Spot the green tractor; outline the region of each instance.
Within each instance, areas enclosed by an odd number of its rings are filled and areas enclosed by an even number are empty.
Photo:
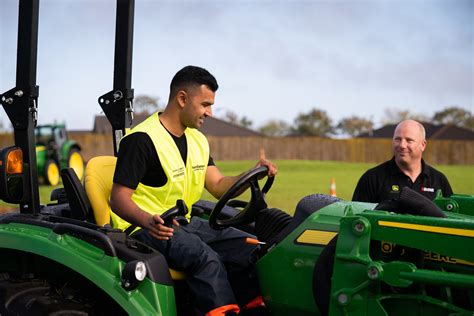
[[[269,179],[261,189],[258,180],[267,170],[258,168],[243,175],[215,205],[200,201],[193,209],[192,215],[208,218],[210,226],[217,229],[231,225],[255,234],[261,244],[256,267],[264,301],[270,315],[358,315],[363,316],[408,315],[473,315],[474,308],[474,195],[458,195],[426,201],[409,191],[401,190],[399,208],[374,204],[342,201],[321,194],[309,210],[296,212],[293,217],[276,209],[268,209],[264,199],[272,183]],[[58,189],[54,195],[57,202],[43,206],[39,202],[34,133],[38,93],[36,82],[36,54],[39,0],[20,0],[17,81],[16,87],[2,94],[0,100],[14,127],[15,145],[0,151],[0,198],[6,202],[19,204],[19,212],[0,215],[0,315],[193,315],[193,298],[186,286],[186,274],[171,269],[161,253],[135,240],[122,231],[110,227],[110,208],[108,204],[115,157],[93,157],[86,166],[83,186],[71,168],[61,170],[64,188]],[[114,85],[112,91],[99,97],[99,103],[113,127],[114,150],[131,121],[133,91],[130,87],[134,0],[117,0],[117,7]],[[249,202],[230,201],[230,196],[248,184],[252,193]],[[186,213],[178,200],[176,207],[166,212],[163,217]],[[240,212],[227,210],[226,205],[241,205]]]
[[[56,124],[52,125],[38,125],[35,129],[37,164],[38,176],[43,179],[44,183],[54,186],[58,185],[60,178],[60,174],[59,170],[66,168],[73,168],[80,180],[84,172],[84,162],[80,152],[81,148],[77,142],[68,138],[68,134],[64,124]]]

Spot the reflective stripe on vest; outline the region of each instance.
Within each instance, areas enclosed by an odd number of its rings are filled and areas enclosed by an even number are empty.
[[[195,129],[187,128],[185,132],[187,144],[187,160],[185,165],[179,150],[174,140],[159,120],[159,115],[155,113],[134,128],[129,135],[138,132],[142,132],[147,133],[153,142],[160,161],[168,180],[164,186],[160,187],[152,187],[140,183],[132,196],[132,200],[143,210],[152,214],[161,214],[175,205],[178,199],[182,199],[188,207],[189,211],[187,216],[190,217],[190,211],[193,204],[199,200],[205,185],[205,176],[209,158],[209,145],[205,136],[200,132]],[[112,224],[113,227],[125,230],[130,224],[119,217],[115,214],[111,212]]]

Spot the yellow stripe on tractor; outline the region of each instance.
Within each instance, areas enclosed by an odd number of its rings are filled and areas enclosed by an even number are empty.
[[[331,239],[332,240],[337,234],[337,232],[328,231],[312,230],[306,230],[297,238],[296,242],[299,243],[309,244],[322,245],[327,245]]]
[[[467,229],[463,229],[444,227],[425,225],[414,224],[398,222],[382,221],[378,221],[378,225],[381,226],[399,228],[411,230],[430,232],[449,235],[453,235],[467,237],[474,237],[474,231]]]

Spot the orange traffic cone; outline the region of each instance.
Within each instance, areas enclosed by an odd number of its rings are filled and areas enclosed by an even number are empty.
[[[332,178],[330,184],[330,190],[329,194],[334,197],[336,197],[337,196],[336,191],[336,183],[335,178]]]

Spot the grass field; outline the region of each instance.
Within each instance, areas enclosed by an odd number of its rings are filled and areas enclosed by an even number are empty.
[[[340,162],[322,161],[284,160],[276,160],[279,171],[272,188],[267,196],[268,206],[280,208],[291,214],[294,212],[296,205],[301,198],[309,194],[316,193],[328,193],[330,184],[332,178],[336,179],[337,195],[343,199],[351,199],[354,188],[360,176],[369,168],[375,166],[372,164],[361,164]],[[437,166],[437,168],[447,176],[452,186],[455,193],[474,194],[474,166]],[[254,166],[255,161],[222,161],[217,163],[222,172],[227,175],[236,175]],[[49,198],[52,187],[40,186],[40,194],[41,204],[49,203]],[[6,204],[0,201],[0,210],[13,209],[17,206]],[[214,200],[206,191],[202,198],[208,200]],[[248,195],[244,195],[241,199],[245,200]]]
[[[285,210],[292,215],[298,202],[304,196],[315,193],[320,193],[329,194],[330,184],[332,178],[336,179],[337,196],[343,199],[350,200],[358,180],[363,173],[369,168],[373,167],[373,164],[351,163],[327,161],[281,160],[276,161],[279,171],[272,188],[269,192],[267,198],[269,206],[276,207]],[[474,166],[437,166],[437,168],[447,176],[455,193],[474,194],[473,175],[474,177]],[[224,174],[234,175],[253,166],[256,163],[252,161],[222,161],[217,164]],[[211,196],[206,192],[203,198],[211,200]]]

